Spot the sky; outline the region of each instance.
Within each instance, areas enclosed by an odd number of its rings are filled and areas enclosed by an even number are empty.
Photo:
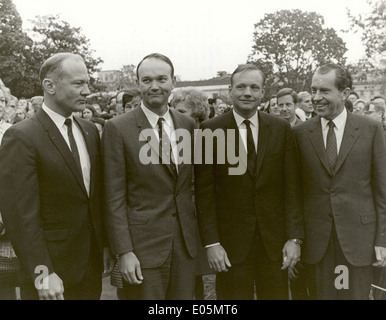
[[[343,33],[339,30],[349,29],[346,7],[356,14],[370,10],[365,0],[199,0],[77,0],[12,0],[23,20],[23,26],[26,30],[31,25],[27,22],[39,15],[58,14],[73,27],[81,27],[84,35],[90,40],[91,47],[95,51],[94,56],[102,58],[105,62],[98,66],[105,70],[119,70],[123,65],[130,64],[137,65],[140,60],[149,53],[157,52],[167,55],[173,62],[176,73],[183,81],[209,79],[215,77],[218,71],[225,71],[232,73],[238,64],[245,63],[252,50],[254,25],[267,14],[283,9],[298,9],[317,12],[325,18],[325,27],[333,27],[346,43],[348,62],[354,62],[363,57],[364,51],[359,34]]]

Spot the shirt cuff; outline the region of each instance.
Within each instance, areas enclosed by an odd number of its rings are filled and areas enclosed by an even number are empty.
[[[205,246],[205,248],[208,248],[219,245],[221,244],[218,242],[216,243],[210,244]]]

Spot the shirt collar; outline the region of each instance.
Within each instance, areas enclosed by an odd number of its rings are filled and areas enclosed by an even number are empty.
[[[254,127],[257,127],[258,125],[258,114],[257,110],[256,112],[251,118],[247,119],[244,118],[237,113],[233,108],[232,110],[238,129],[242,123],[243,125],[243,121],[245,120],[249,120]]]
[[[335,118],[332,120],[337,130],[341,130],[343,129],[347,119],[347,111],[345,107],[344,107],[342,112]],[[329,120],[325,119],[326,118],[321,117],[321,120],[322,130],[325,130],[328,125]]]
[[[149,109],[142,103],[141,104],[142,111],[146,114],[145,115],[153,129],[157,127],[158,120],[161,116],[162,117],[165,119],[166,124],[170,127],[172,127],[172,119],[171,114],[168,107],[166,112],[164,115],[160,116],[155,113]]]
[[[49,108],[43,103],[42,108],[48,115],[56,125],[56,126],[60,128],[60,127],[64,126],[65,121],[67,118],[57,113]],[[67,117],[72,120],[73,120],[73,116],[72,113],[70,117]]]

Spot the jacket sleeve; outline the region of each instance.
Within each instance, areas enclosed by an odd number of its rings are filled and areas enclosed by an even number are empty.
[[[110,245],[111,250],[113,255],[117,255],[133,251],[133,245],[131,239],[128,220],[127,203],[127,193],[125,151],[123,139],[117,128],[113,122],[109,121],[105,125],[102,138],[102,150],[104,166],[104,176],[105,212],[106,216],[105,218]]]
[[[33,145],[30,141],[28,135],[17,128],[12,127],[4,134],[0,150],[0,208],[9,239],[10,238],[15,251],[22,265],[28,272],[30,279],[34,280],[38,274],[35,273],[35,268],[40,265],[48,267],[49,274],[54,272],[49,253],[42,226],[40,214],[40,205],[39,182],[37,168],[38,156]]]

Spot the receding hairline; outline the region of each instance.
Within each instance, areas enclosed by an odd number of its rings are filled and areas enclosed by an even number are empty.
[[[41,83],[48,77],[59,79],[61,76],[63,69],[63,65],[66,61],[71,60],[77,61],[82,63],[85,64],[84,60],[80,55],[71,53],[57,53],[46,60],[42,65],[39,74],[39,78]]]

